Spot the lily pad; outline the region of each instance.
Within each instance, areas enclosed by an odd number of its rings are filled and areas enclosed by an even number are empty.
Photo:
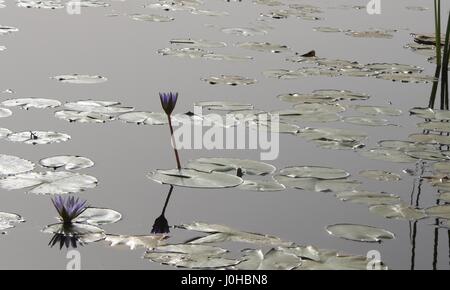
[[[310,191],[321,192],[335,192],[350,191],[354,190],[359,187],[361,183],[357,181],[345,179],[338,179],[324,180],[313,178],[294,178],[282,175],[278,175],[273,177],[278,183],[282,184],[287,187],[293,188]]]
[[[242,48],[261,52],[265,52],[278,53],[286,52],[290,50],[288,46],[284,45],[274,44],[266,42],[245,42],[243,43],[239,43],[235,46]]]
[[[442,192],[444,193],[440,193],[439,198],[439,200],[443,200],[442,201],[450,203],[450,192]]]
[[[7,137],[10,133],[11,135],[11,131],[7,129],[3,128],[0,128],[0,139]]]
[[[86,100],[82,100],[84,101],[71,102],[64,104],[64,107],[68,109],[68,110],[84,112],[113,115],[111,114],[121,114],[130,112],[135,109],[132,107],[123,107],[120,102],[110,101],[102,101]]]
[[[107,78],[97,75],[85,75],[74,74],[70,75],[61,75],[53,77],[51,78],[63,83],[74,84],[97,84],[102,83],[107,81]]]
[[[274,180],[244,180],[244,183],[237,187],[238,189],[247,191],[268,192],[272,192],[283,191],[287,188],[285,186],[279,183]]]
[[[70,140],[71,137],[67,134],[54,132],[36,131],[27,131],[23,132],[15,133],[10,133],[7,137],[8,140],[14,142],[20,142],[25,144],[36,145],[50,144],[55,143],[59,143],[64,142]]]
[[[59,119],[65,120],[69,122],[86,123],[103,123],[114,120],[116,118],[113,116],[109,115],[100,113],[86,112],[66,110],[63,110],[55,112],[55,117]]]
[[[425,212],[428,216],[438,218],[449,219],[450,221],[450,205],[439,205],[437,206],[431,207],[426,209]]]
[[[1,154],[0,155],[0,176],[5,175],[11,175],[23,173],[33,170],[35,166],[33,163],[27,160],[19,158],[19,157]]]
[[[2,105],[8,107],[18,107],[22,109],[28,110],[30,108],[36,108],[40,109],[51,108],[59,107],[62,103],[56,100],[40,98],[19,98],[17,99],[13,99],[7,100],[2,102]]]
[[[108,234],[105,239],[106,242],[110,243],[110,246],[113,247],[123,245],[129,246],[131,250],[138,248],[153,249],[166,244],[167,236],[161,235],[150,235],[146,236],[144,235],[140,236],[120,235],[114,235]]]
[[[130,18],[137,21],[152,22],[171,22],[175,20],[175,18],[167,16],[152,14],[133,14],[129,16],[131,17]]]
[[[196,238],[188,242],[191,244],[218,243],[227,242],[227,241],[253,244],[271,246],[289,246],[293,243],[284,241],[277,237],[273,236],[255,233],[251,233],[237,230],[223,225],[203,223],[204,222],[194,222],[190,224],[184,224],[176,227],[192,231],[202,232],[205,233],[209,233],[209,235],[202,237]]]
[[[360,152],[361,155],[370,159],[386,161],[401,163],[411,163],[416,161],[417,159],[411,157],[405,153],[401,151],[395,149],[383,148],[374,148],[369,150],[363,151]]]
[[[402,113],[402,111],[398,109],[390,107],[374,106],[369,106],[357,105],[353,108],[358,112],[369,115],[377,115],[396,116],[400,116]]]
[[[349,117],[344,117],[342,120],[347,123],[364,126],[387,126],[392,125],[389,120],[368,116],[364,117],[358,116],[347,116]]]
[[[221,29],[222,32],[228,34],[239,36],[246,36],[244,37],[251,36],[263,35],[267,34],[267,31],[256,27],[245,27],[239,28],[241,27],[238,27],[234,28],[225,28]]]
[[[16,214],[1,212],[0,213],[0,232],[1,234],[5,234],[5,232],[4,231],[8,229],[14,228],[16,224],[23,223],[25,220],[20,216]]]
[[[98,180],[92,176],[76,174],[71,172],[60,171],[62,172],[39,172],[41,173],[33,172],[25,173],[7,177],[0,180],[0,187],[7,190],[26,189],[28,193],[41,194],[48,195],[61,194],[76,193],[88,189],[96,187]]]
[[[200,39],[192,39],[188,38],[190,39],[174,39],[170,40],[170,43],[175,45],[187,47],[206,48],[220,48],[225,47],[228,45],[226,43],[217,41],[212,41]]]
[[[424,211],[417,209],[405,204],[401,203],[400,204],[384,205],[376,205],[369,208],[371,212],[382,216],[389,219],[393,219],[406,220],[413,221],[422,219],[427,217]]]
[[[220,76],[212,76],[208,78],[202,78],[202,80],[212,85],[220,84],[224,84],[233,86],[242,85],[248,85],[255,84],[257,81],[254,79],[249,78],[240,76],[230,75],[222,75]]]
[[[344,129],[328,128],[305,128],[300,131],[299,136],[303,137],[310,141],[313,141],[318,144],[319,147],[331,149],[354,149],[363,148],[365,145],[361,142],[367,138],[367,134],[356,131]]]
[[[297,166],[295,167],[289,167],[281,170],[279,175],[282,175],[293,178],[308,178],[325,179],[323,180],[330,179],[341,179],[346,178],[350,176],[350,174],[344,170],[326,167],[312,166]]]
[[[147,177],[152,180],[159,183],[164,184],[168,184],[182,187],[199,188],[208,188],[212,189],[217,188],[226,188],[235,187],[243,183],[243,180],[239,177],[232,175],[218,172],[206,173],[190,169],[174,169],[170,170],[157,170],[149,173]]]
[[[0,108],[0,118],[3,118],[11,116],[12,114],[11,110],[4,108]]]
[[[261,250],[256,250],[248,249],[243,251],[244,255],[241,263],[236,266],[237,269],[242,270],[292,270],[300,266],[302,262],[301,258],[295,255],[277,248],[269,250],[266,254]]]
[[[134,123],[140,125],[140,124],[151,125],[164,125],[168,123],[167,115],[163,113],[145,112],[129,112],[131,113],[126,113],[118,116],[118,119],[124,121],[128,123]]]
[[[400,197],[396,195],[392,194],[381,193],[366,191],[346,191],[348,192],[343,192],[336,194],[337,198],[343,201],[358,204],[364,204],[370,206],[377,205],[392,204],[396,204],[400,201]]]
[[[198,106],[203,108],[203,109],[219,111],[233,111],[252,110],[254,105],[243,103],[224,101],[200,101],[202,102],[197,102],[193,105]]]
[[[99,241],[104,240],[106,236],[103,229],[92,225],[80,223],[76,223],[68,224],[59,223],[57,224],[50,225],[41,230],[45,233],[56,234],[62,235],[66,237],[73,237],[83,243],[90,243]]]
[[[122,219],[122,215],[118,212],[110,209],[89,207],[73,221],[77,223],[88,224],[96,226],[115,223]]]
[[[337,225],[327,226],[327,232],[331,235],[344,239],[353,241],[364,242],[380,242],[387,239],[395,239],[395,235],[392,233],[386,230],[374,227],[364,225],[346,224],[335,224]]]
[[[401,176],[397,174],[390,172],[379,170],[364,170],[359,173],[359,175],[369,179],[371,179],[379,181],[397,181],[401,180]]]
[[[188,163],[187,168],[193,169],[202,172],[211,173],[215,171],[220,172],[228,172],[234,170],[241,169],[243,174],[254,175],[266,175],[274,173],[276,169],[275,167],[269,164],[263,162],[251,160],[247,160],[228,158],[199,158]]]
[[[55,170],[58,169],[63,168],[68,171],[75,170],[79,170],[91,167],[95,164],[93,161],[89,159],[84,157],[67,155],[63,155],[61,156],[56,156],[43,159],[39,161],[40,165],[44,167],[51,168]]]
[[[295,93],[279,95],[278,97],[280,100],[292,103],[299,103],[320,102],[318,103],[327,102],[350,101],[365,100],[370,99],[368,95],[356,93],[351,91],[345,90],[323,89],[325,90],[317,90],[310,93]]]

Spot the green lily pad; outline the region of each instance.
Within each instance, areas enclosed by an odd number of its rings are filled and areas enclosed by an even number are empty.
[[[397,181],[401,180],[401,176],[397,174],[390,172],[379,170],[364,170],[359,173],[359,175],[367,178],[379,181]]]
[[[265,253],[261,250],[247,249],[243,251],[244,255],[241,263],[236,266],[237,269],[242,270],[292,270],[300,266],[302,262],[301,258],[295,255],[282,250],[283,249],[272,249]]]
[[[108,234],[104,240],[109,243],[111,247],[119,246],[123,245],[127,246],[132,250],[137,248],[152,249],[165,245],[166,243],[167,236],[161,235],[146,235],[148,236],[143,235],[139,236],[125,235],[114,235]]]
[[[305,178],[328,179],[341,179],[349,177],[350,175],[349,173],[341,169],[331,168],[327,167],[311,166],[297,166],[293,167],[289,167],[281,170],[279,175],[282,175],[293,178]]]
[[[400,197],[396,195],[392,194],[381,193],[366,191],[346,191],[348,192],[343,192],[336,194],[337,198],[343,201],[358,204],[364,204],[370,206],[379,205],[392,204],[396,204],[400,201]]]
[[[422,219],[427,217],[424,211],[417,209],[405,204],[401,203],[400,204],[384,205],[376,205],[369,208],[370,212],[377,214],[389,219],[394,219],[414,221]]]
[[[263,162],[251,160],[247,160],[228,158],[200,158],[189,162],[186,167],[192,169],[203,172],[210,173],[215,171],[220,172],[228,172],[234,170],[241,169],[243,174],[254,175],[266,175],[274,173],[276,169],[275,167],[269,164]]]
[[[425,212],[428,216],[437,218],[450,219],[450,205],[440,205],[432,207],[426,209]]]
[[[123,216],[119,212],[109,209],[103,208],[99,208],[89,207],[76,218],[75,217],[74,222],[84,224],[88,224],[96,226],[115,223],[121,220]]]

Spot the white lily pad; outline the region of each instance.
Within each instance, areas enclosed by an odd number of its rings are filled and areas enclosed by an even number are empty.
[[[242,270],[292,270],[300,266],[302,262],[301,258],[291,253],[282,250],[282,249],[270,249],[265,255],[262,250],[258,250],[248,249],[243,251],[244,255],[241,263],[236,266],[237,269]]]
[[[228,172],[234,170],[241,169],[243,174],[254,175],[266,175],[274,173],[276,169],[275,167],[269,164],[263,162],[251,160],[236,159],[230,158],[200,158],[189,162],[186,167],[192,169],[203,172],[210,173],[215,171],[220,172]]]
[[[98,182],[96,178],[86,175],[82,175],[70,172],[60,171],[62,172],[30,172],[7,177],[0,180],[0,187],[7,190],[26,189],[28,193],[41,194],[48,195],[61,194],[76,193],[88,189],[96,187]]]
[[[3,175],[11,175],[23,173],[33,170],[35,166],[33,163],[27,160],[14,156],[0,154],[0,176]]]
[[[97,84],[102,83],[107,81],[107,78],[97,75],[85,75],[74,74],[70,75],[61,75],[53,77],[52,78],[62,83],[75,84]]]
[[[314,141],[319,147],[331,149],[356,149],[363,148],[365,145],[361,142],[367,138],[367,134],[356,131],[344,129],[328,128],[305,128],[300,131],[299,136],[303,137],[310,141]]]
[[[13,99],[7,100],[2,102],[2,105],[6,107],[18,107],[22,109],[28,110],[30,108],[36,108],[40,109],[51,108],[59,107],[62,103],[57,100],[40,98],[19,98],[17,99]]]
[[[75,111],[67,110],[63,110],[55,112],[55,117],[69,122],[86,123],[103,123],[114,120],[116,118],[115,117],[107,114],[88,112]]]
[[[357,189],[361,183],[357,181],[345,179],[340,179],[324,180],[313,178],[294,178],[282,175],[278,175],[273,177],[278,183],[282,184],[287,187],[310,191],[321,192],[334,192],[351,191]]]
[[[287,188],[285,186],[281,184],[274,180],[244,180],[244,183],[238,186],[237,188],[241,190],[249,191],[266,192],[272,192],[283,191]]]
[[[75,111],[95,113],[104,114],[121,114],[130,112],[135,109],[132,107],[123,107],[120,102],[110,101],[103,101],[85,100],[81,100],[83,101],[71,102],[64,104],[64,107],[70,110]]]
[[[40,160],[39,163],[41,166],[54,169],[54,170],[58,169],[63,168],[68,171],[75,170],[79,170],[89,168],[93,166],[94,162],[87,158],[79,156],[64,155],[60,156],[56,156],[43,159]]]
[[[202,102],[197,102],[193,105],[198,106],[204,108],[202,109],[221,111],[238,111],[249,110],[253,110],[253,105],[249,104],[243,103],[224,101],[200,101]]]
[[[284,45],[274,44],[266,42],[245,42],[243,43],[239,43],[235,46],[242,48],[261,52],[265,52],[278,53],[286,52],[290,50],[288,46]]]
[[[59,143],[68,141],[71,137],[67,134],[54,132],[36,131],[24,131],[26,132],[10,133],[7,137],[8,140],[14,142],[20,142],[25,144],[36,145],[50,144],[55,143]]]
[[[174,39],[170,40],[170,43],[174,45],[182,46],[186,47],[207,48],[220,48],[225,47],[228,45],[224,42],[214,41],[199,39],[194,39],[188,38],[190,39]]]
[[[0,128],[0,139],[7,137],[8,135],[12,133],[11,131],[5,128]]]
[[[395,235],[392,233],[386,230],[374,227],[364,225],[346,224],[337,224],[327,227],[327,232],[331,235],[344,239],[353,241],[366,242],[380,242],[387,239],[395,239]]]
[[[273,236],[255,233],[251,233],[237,230],[223,225],[203,223],[204,222],[194,222],[190,224],[184,224],[177,227],[191,231],[203,232],[204,233],[209,233],[209,235],[202,237],[196,238],[188,242],[191,244],[220,243],[229,241],[234,242],[262,245],[271,246],[289,246],[293,243],[284,241],[277,237]]]
[[[59,223],[57,224],[50,225],[41,230],[45,233],[54,234],[59,234],[68,237],[73,237],[83,243],[90,243],[99,241],[105,239],[106,235],[102,229],[98,227],[92,225],[80,223],[76,223],[68,224]]]
[[[123,245],[127,246],[132,250],[137,248],[152,249],[165,245],[166,243],[167,236],[161,235],[139,235],[141,236],[135,235],[114,235],[108,234],[104,240],[109,243],[111,247],[119,246]]]
[[[400,116],[402,113],[402,111],[398,109],[390,107],[374,106],[369,106],[357,105],[353,108],[358,112],[369,115],[377,115],[396,116]]]
[[[8,117],[12,115],[12,111],[8,109],[4,108],[0,108],[0,118],[3,118]]]
[[[175,20],[175,18],[167,16],[162,15],[150,14],[133,14],[129,16],[131,17],[130,18],[137,21],[152,22],[171,22]]]
[[[118,119],[124,121],[128,123],[134,123],[140,125],[140,124],[151,125],[164,125],[168,123],[167,115],[163,113],[145,112],[129,112],[131,113],[126,113],[118,116]]]
[[[0,212],[0,234],[5,234],[5,232],[4,231],[8,229],[14,228],[16,224],[23,223],[25,220],[20,216],[16,214],[8,213],[4,212]]]
[[[383,148],[374,148],[369,150],[361,151],[360,153],[361,155],[370,159],[386,161],[401,163],[411,163],[416,161],[417,159],[414,158],[401,151],[395,149]]]
[[[182,187],[199,188],[208,188],[212,189],[217,188],[226,188],[235,187],[243,183],[243,180],[239,177],[232,175],[218,172],[206,173],[190,169],[174,169],[170,170],[158,170],[151,172],[147,175],[148,178],[156,182],[163,184],[168,184]]]
[[[298,166],[294,167],[289,167],[281,170],[279,175],[282,175],[293,178],[305,178],[328,179],[339,179],[346,178],[350,176],[350,174],[344,170],[340,169],[326,167],[312,166]]]
[[[74,220],[75,223],[89,224],[91,225],[98,226],[108,224],[116,223],[122,219],[122,215],[118,212],[113,210],[104,208],[100,208],[88,207],[76,218]]]

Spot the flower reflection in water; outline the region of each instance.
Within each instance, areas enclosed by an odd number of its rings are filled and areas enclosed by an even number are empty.
[[[154,234],[165,234],[170,233],[170,227],[167,220],[165,216],[165,212],[172,194],[175,187],[171,186],[164,205],[163,210],[160,216],[155,220],[151,233]]]

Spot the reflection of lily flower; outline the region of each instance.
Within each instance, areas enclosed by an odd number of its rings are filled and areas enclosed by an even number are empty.
[[[174,132],[172,124],[171,115],[176,105],[178,97],[178,93],[174,93],[170,92],[168,93],[159,93],[160,98],[162,107],[166,113],[168,117],[168,121],[171,135],[172,142],[172,146],[173,146],[177,164],[177,168],[181,171],[181,164],[174,136]]]
[[[178,97],[178,93],[174,93],[171,92],[167,93],[162,93],[158,94],[160,95],[161,104],[163,108],[167,115],[171,115],[176,105]]]
[[[49,243],[49,246],[53,248],[56,244],[59,244],[59,248],[60,250],[64,247],[68,249],[73,248],[75,248],[74,249],[78,247],[78,245],[83,246],[83,244],[77,237],[73,236],[68,236],[64,234],[59,233],[55,233]]]
[[[170,233],[170,227],[167,220],[165,216],[165,212],[170,199],[174,188],[175,187],[171,186],[162,211],[161,215],[155,220],[151,233],[154,234],[165,234]]]
[[[75,197],[69,197],[66,199],[58,195],[55,199],[52,199],[53,204],[57,211],[63,223],[68,224],[72,223],[72,221],[85,211],[87,207],[85,200],[80,200],[79,198],[75,199]]]

